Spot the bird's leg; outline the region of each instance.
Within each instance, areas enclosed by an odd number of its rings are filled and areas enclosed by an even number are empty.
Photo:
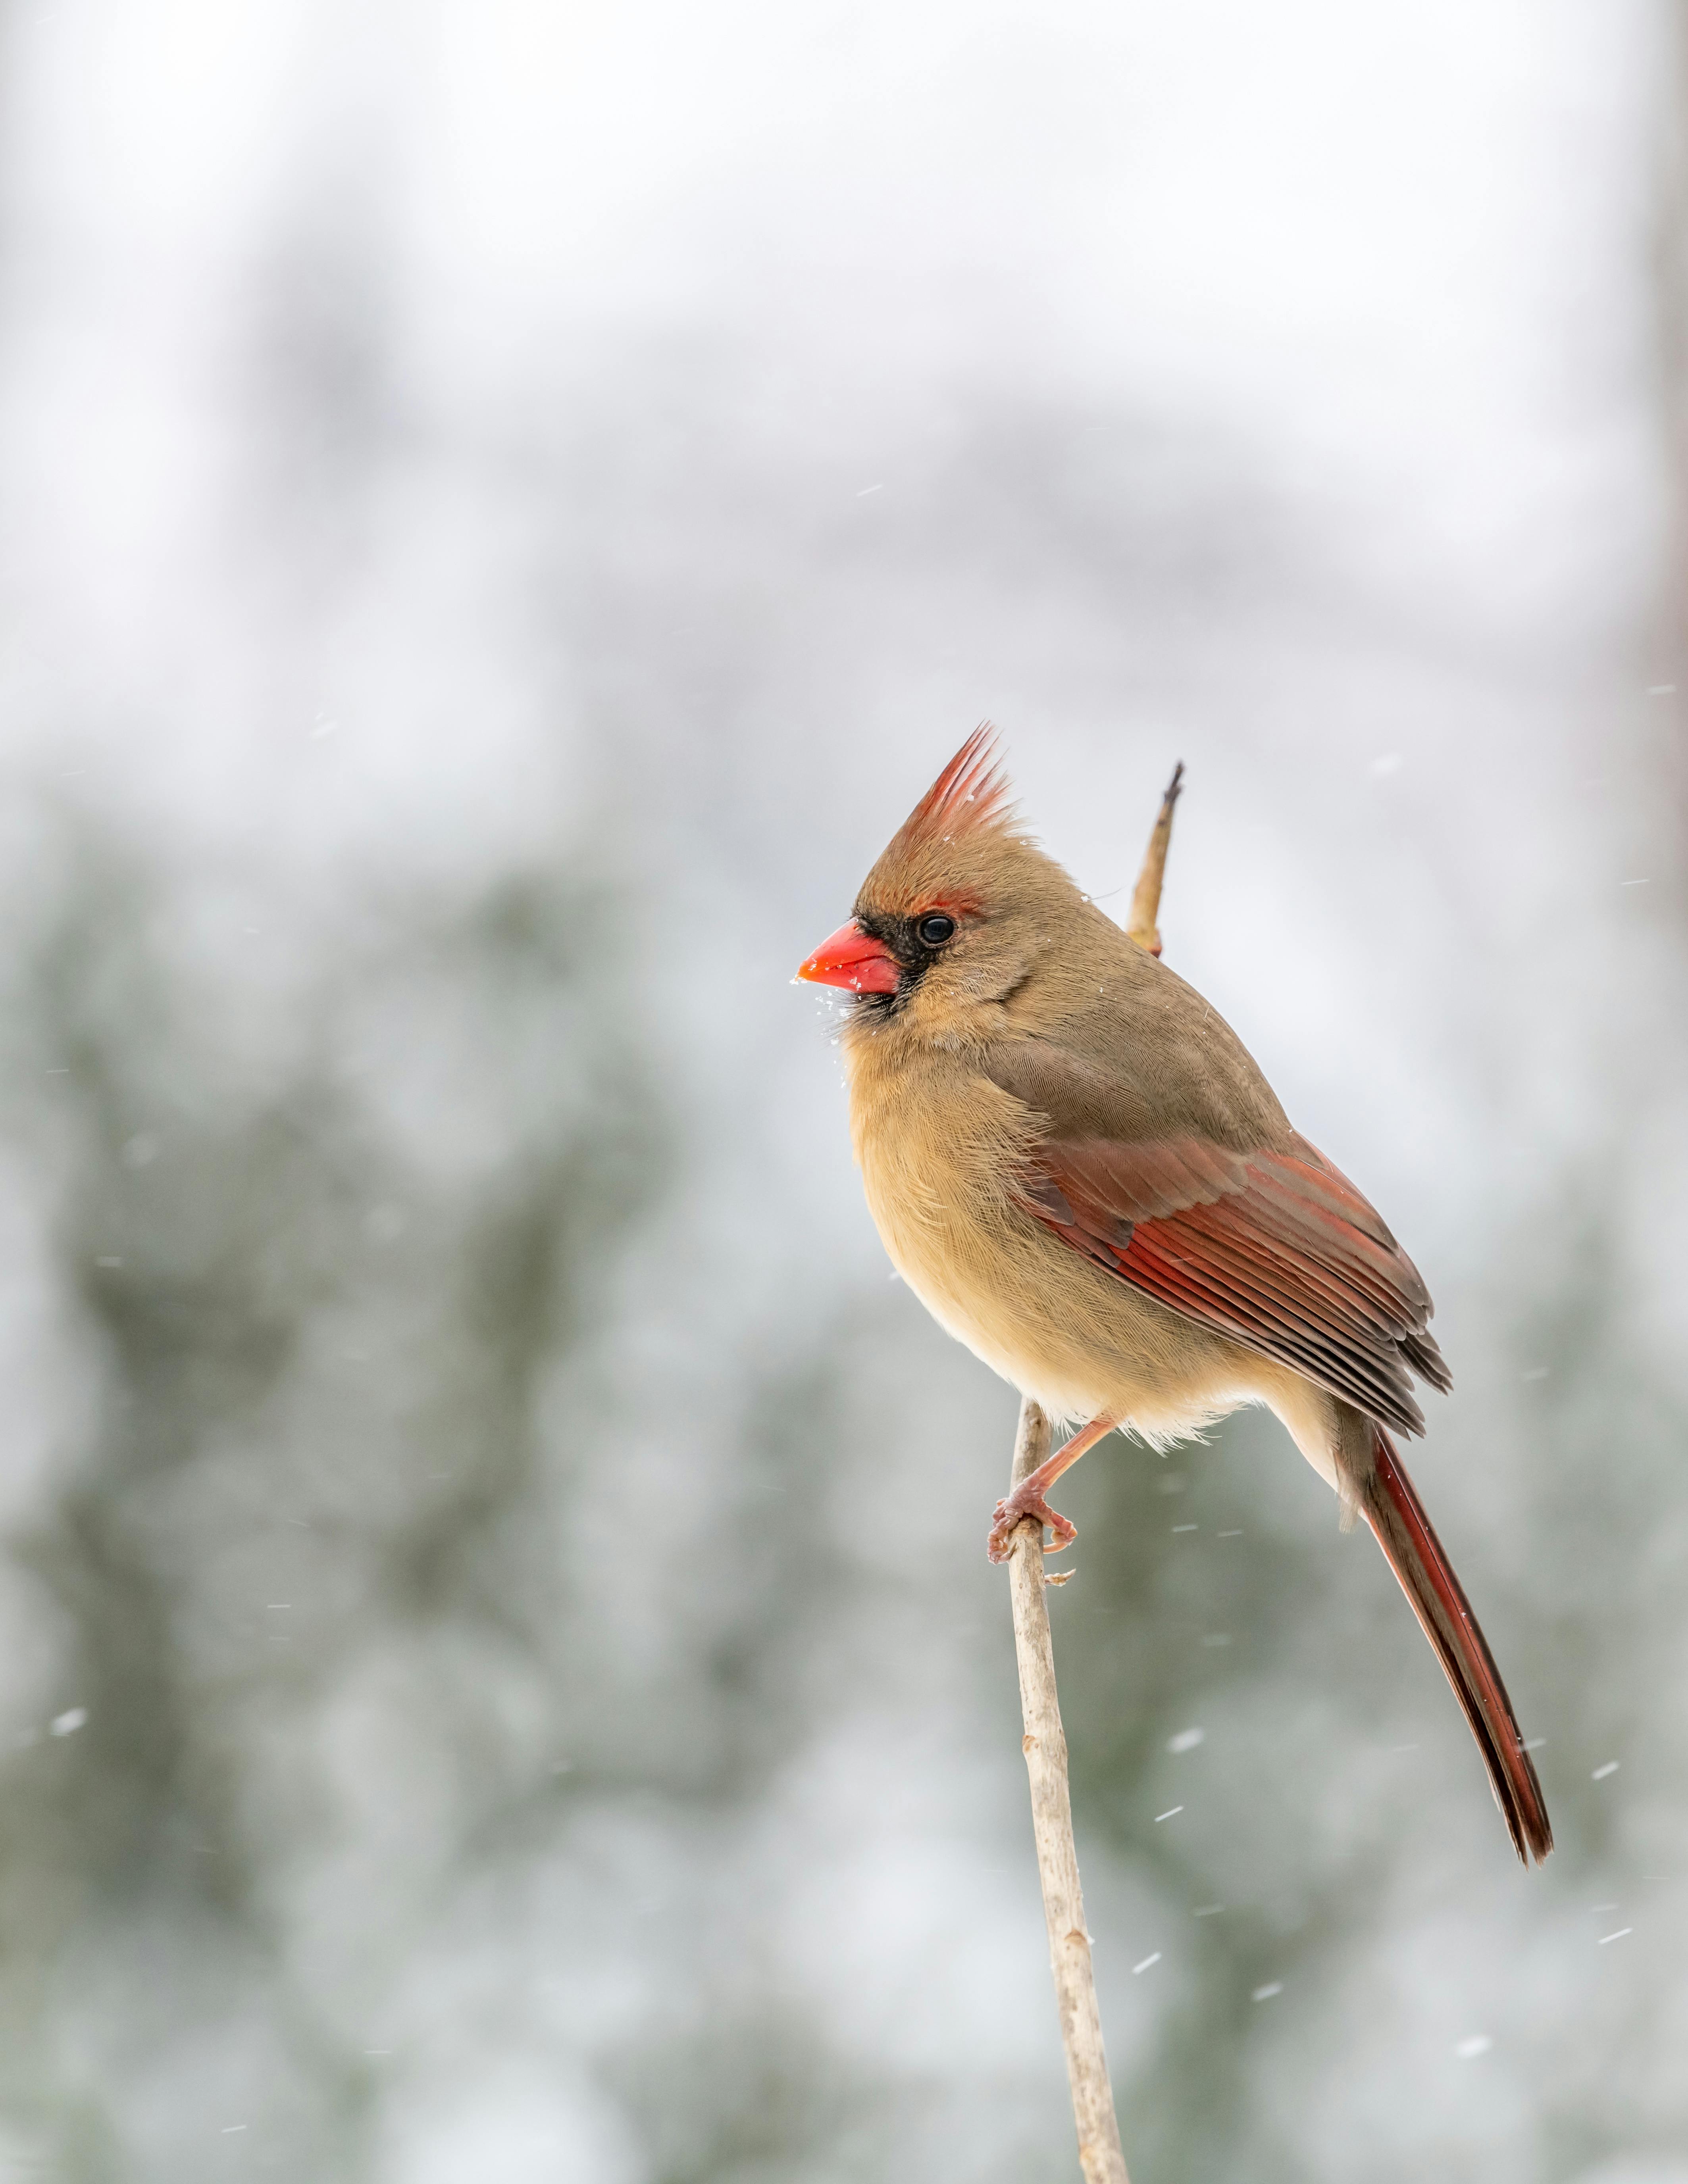
[[[1048,1507],[1043,1496],[1050,1485],[1098,1440],[1114,1429],[1115,1420],[1100,1415],[1075,1434],[1045,1462],[1027,1475],[1010,1496],[997,1503],[987,1549],[991,1561],[1002,1563],[1010,1558],[1012,1535],[1019,1524],[1029,1517],[1050,1528],[1055,1536],[1050,1552],[1060,1552],[1077,1537],[1076,1527],[1067,1519]]]

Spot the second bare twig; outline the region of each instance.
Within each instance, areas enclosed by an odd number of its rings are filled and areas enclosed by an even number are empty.
[[[1166,791],[1147,846],[1125,928],[1129,937],[1157,958],[1162,951],[1157,922],[1159,905],[1175,805],[1181,793],[1184,767],[1178,760]]]

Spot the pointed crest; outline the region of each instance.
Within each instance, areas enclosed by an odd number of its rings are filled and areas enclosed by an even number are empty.
[[[1008,832],[1011,826],[1011,788],[1000,764],[995,727],[988,721],[981,723],[950,760],[899,832],[894,846],[911,849],[918,844],[936,844],[986,831]]]

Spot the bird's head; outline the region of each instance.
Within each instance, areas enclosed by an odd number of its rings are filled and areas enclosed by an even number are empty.
[[[989,722],[974,732],[948,764],[874,865],[858,894],[852,916],[799,967],[798,978],[841,988],[857,995],[855,1020],[869,1027],[895,1022],[914,1034],[948,1043],[1000,1030],[1003,1010],[1023,992],[1056,944],[1056,930],[1081,900],[1067,875],[1032,843],[1015,818]]]

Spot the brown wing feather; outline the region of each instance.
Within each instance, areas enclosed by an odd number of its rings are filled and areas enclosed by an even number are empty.
[[[1368,1201],[1304,1139],[1286,1149],[1240,1152],[1196,1137],[1127,1144],[1097,1138],[1048,1139],[1036,1148],[1025,1180],[1023,1203],[1056,1234],[1114,1274],[1165,1304],[1301,1373],[1387,1425],[1422,1433],[1424,1421],[1412,1391],[1412,1368],[1442,1389],[1450,1380],[1428,1326],[1431,1304],[1422,1279]]]

